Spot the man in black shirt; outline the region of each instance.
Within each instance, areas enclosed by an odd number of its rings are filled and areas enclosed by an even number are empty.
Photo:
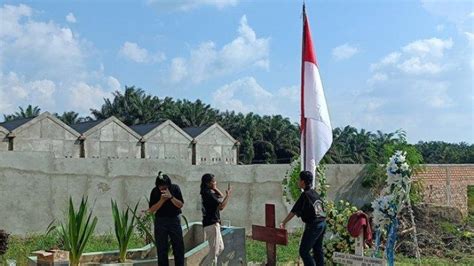
[[[181,208],[183,207],[184,201],[179,186],[175,184],[172,184],[170,178],[166,175],[161,175],[161,171],[156,179],[156,185],[151,192],[148,213],[155,213],[155,222],[154,226],[155,240],[157,245],[158,265],[161,266],[168,266],[169,264],[168,260],[169,240],[170,238],[173,251],[175,266],[184,266],[184,246],[183,235],[180,220]]]
[[[290,212],[280,225],[281,228],[285,228],[286,225],[295,215],[301,218],[305,225],[304,233],[303,233],[300,245],[299,252],[305,266],[324,265],[323,240],[326,227],[325,216],[323,202],[318,193],[312,188],[313,176],[311,172],[307,171],[300,172],[299,187],[304,190],[301,194]],[[311,248],[313,251],[313,256],[311,256],[310,252]]]

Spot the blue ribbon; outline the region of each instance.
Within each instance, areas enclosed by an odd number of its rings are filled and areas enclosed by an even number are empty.
[[[397,238],[398,220],[396,217],[392,219],[387,231],[388,232],[388,236],[386,249],[386,253],[388,266],[392,266],[394,265],[395,251],[395,246]]]
[[[381,241],[381,237],[382,231],[377,226],[376,230],[375,241],[375,250],[372,256],[373,257],[377,257],[378,255],[379,250]]]

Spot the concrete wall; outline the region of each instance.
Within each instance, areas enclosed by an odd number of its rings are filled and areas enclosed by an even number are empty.
[[[141,144],[138,138],[126,130],[117,123],[112,121],[86,137],[84,142],[85,148],[85,154],[87,158],[141,158]]]
[[[111,216],[110,199],[116,199],[121,206],[133,205],[140,200],[142,209],[146,208],[146,201],[154,185],[155,177],[159,170],[169,174],[174,182],[180,185],[185,201],[184,213],[190,221],[201,221],[201,203],[199,193],[200,180],[202,175],[209,172],[215,174],[219,187],[224,189],[229,181],[234,189],[233,196],[228,207],[222,213],[222,220],[230,220],[232,225],[245,227],[247,233],[251,233],[251,224],[264,224],[264,203],[272,203],[276,205],[277,223],[283,219],[291,207],[283,196],[282,180],[290,169],[290,165],[191,165],[183,163],[149,159],[128,159],[56,158],[51,153],[35,152],[0,152],[0,228],[16,234],[23,234],[29,232],[43,232],[51,221],[63,217],[70,195],[77,204],[83,195],[89,196],[89,201],[94,207],[94,213],[99,219],[97,233],[109,232],[113,226]],[[347,200],[359,206],[374,200],[370,190],[360,185],[362,165],[328,165],[327,176],[329,186],[329,198],[333,200]],[[453,184],[450,188],[451,206],[460,207],[462,203],[456,199],[466,196],[463,191],[468,184],[474,185],[474,166],[450,165],[447,170],[454,169],[452,173],[458,173],[460,180],[464,180],[459,189]],[[302,225],[295,219],[289,226],[291,228]],[[430,187],[430,178],[424,181],[425,187]],[[447,201],[439,200],[436,204],[447,205]],[[458,168],[468,169],[461,173]],[[437,187],[436,182],[431,187]]]
[[[234,188],[234,193],[228,208],[222,212],[222,219],[231,221],[232,225],[245,227],[248,233],[252,224],[264,224],[264,204],[268,202],[276,204],[277,219],[282,220],[288,211],[283,198],[281,181],[290,165],[250,165],[246,166],[214,165],[193,166],[188,164],[167,163],[162,161],[145,159],[125,159],[55,158],[50,154],[40,153],[0,152],[0,228],[16,234],[23,234],[29,232],[44,232],[48,224],[54,219],[61,219],[67,207],[69,195],[77,204],[82,195],[88,195],[90,204],[94,206],[94,213],[99,219],[97,232],[109,232],[113,226],[111,215],[110,198],[116,199],[121,206],[132,205],[140,200],[142,210],[146,205],[146,199],[154,186],[155,176],[159,170],[170,174],[174,182],[180,185],[185,201],[184,213],[190,221],[198,221],[202,219],[199,189],[201,176],[208,172],[215,173],[219,186],[225,186],[230,181]]]
[[[196,151],[196,164],[205,164],[209,165],[216,164],[237,164],[237,148],[234,142],[227,137],[221,130],[214,126],[211,131],[210,129],[205,135],[201,135],[197,138]]]
[[[77,136],[68,131],[57,123],[50,117],[47,116],[42,119],[34,120],[35,122],[15,133],[14,144],[14,151],[36,151],[53,152],[57,158],[62,158],[68,157],[79,158],[79,141],[77,141]]]
[[[6,137],[8,133],[9,132],[1,127],[0,128],[0,151],[6,151],[8,150],[9,142],[8,138]]]
[[[170,125],[167,125],[162,128],[158,130],[155,130],[149,133],[150,134],[147,138],[145,144],[145,157],[151,159],[178,160],[184,161],[189,163],[192,159],[192,148],[190,140],[180,132]]]

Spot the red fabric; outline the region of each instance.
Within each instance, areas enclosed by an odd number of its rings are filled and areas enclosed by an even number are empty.
[[[372,246],[372,234],[371,227],[368,216],[364,212],[360,211],[359,211],[355,213],[354,213],[349,219],[347,227],[349,234],[353,237],[357,237],[361,234],[363,234],[365,242],[370,246]]]
[[[303,25],[302,48],[302,54],[301,87],[301,110],[300,133],[304,134],[305,129],[306,125],[306,121],[304,111],[304,62],[309,62],[314,63],[317,67],[316,55],[313,46],[309,24],[306,14],[305,10],[305,6],[303,4]]]

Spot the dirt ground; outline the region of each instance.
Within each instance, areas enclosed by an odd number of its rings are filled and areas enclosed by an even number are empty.
[[[472,221],[469,221],[468,217],[463,217],[459,209],[442,206],[437,206],[424,204],[413,207],[418,240],[421,256],[426,257],[434,257],[450,258],[455,261],[471,256],[474,258],[474,229],[472,226]],[[413,242],[413,237],[412,228],[408,212],[406,209],[402,213],[398,234],[399,238],[396,252],[404,255],[408,257],[415,257],[415,246]]]

